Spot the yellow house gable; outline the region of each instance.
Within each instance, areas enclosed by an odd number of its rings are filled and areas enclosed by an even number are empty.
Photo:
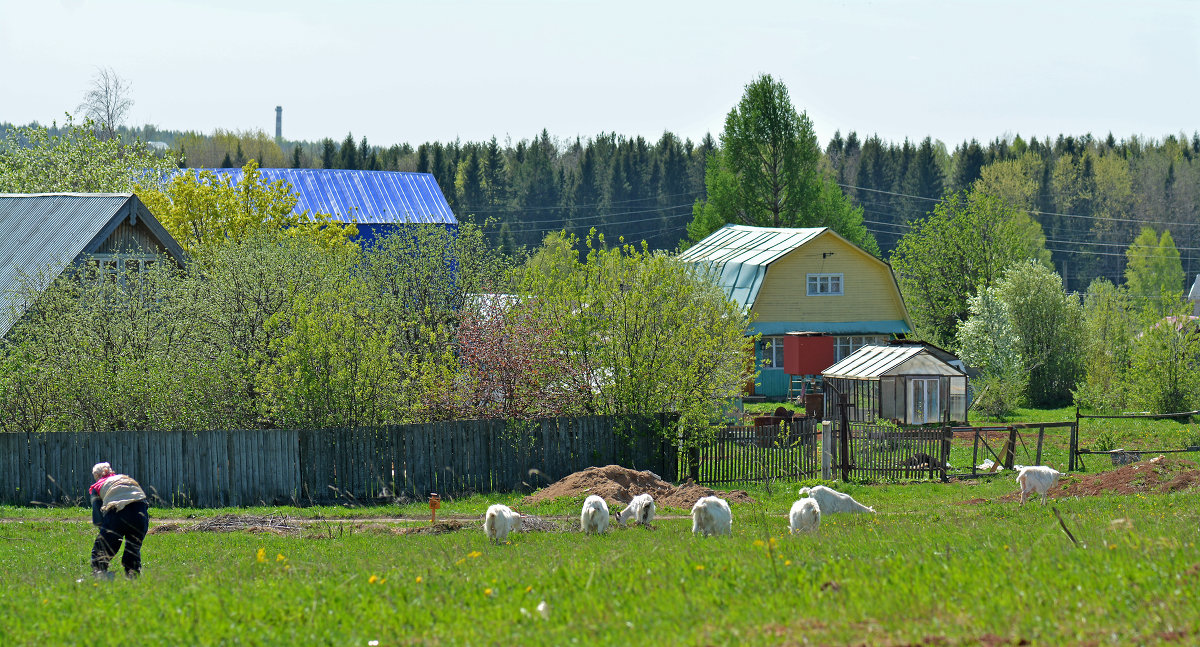
[[[898,320],[911,324],[890,267],[830,230],[826,231],[769,264],[751,311],[757,315],[756,323],[776,321],[842,322]],[[816,294],[809,294],[810,276],[816,279]],[[840,294],[828,293],[840,288]]]

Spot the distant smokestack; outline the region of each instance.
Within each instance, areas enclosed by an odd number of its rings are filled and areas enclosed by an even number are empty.
[[[275,110],[276,114],[275,127],[275,140],[282,140],[282,106],[276,106]]]

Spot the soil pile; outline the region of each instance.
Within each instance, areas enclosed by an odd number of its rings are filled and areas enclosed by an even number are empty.
[[[697,499],[706,496],[719,496],[731,502],[751,502],[755,501],[744,491],[738,490],[726,492],[716,491],[696,484],[690,480],[676,487],[648,471],[637,471],[615,465],[609,465],[604,467],[591,467],[568,476],[525,498],[523,503],[532,504],[561,497],[576,498],[589,495],[600,495],[610,506],[627,504],[636,494],[647,493],[652,495],[658,507],[666,506],[682,509],[690,509]]]
[[[1048,493],[1048,498],[1059,498],[1097,496],[1104,494],[1167,493],[1185,490],[1200,485],[1200,470],[1193,461],[1162,455],[1154,459],[1125,465],[1117,469],[1097,474],[1078,475],[1065,473]],[[1000,498],[1000,501],[1019,501],[1019,493],[1014,493]]]

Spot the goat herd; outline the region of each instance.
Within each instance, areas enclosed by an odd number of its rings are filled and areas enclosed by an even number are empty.
[[[818,531],[822,513],[874,513],[875,509],[861,504],[848,495],[823,486],[800,488],[800,498],[792,506],[789,513],[789,528],[792,533]],[[691,510],[693,522],[692,533],[704,536],[731,534],[732,516],[729,505],[724,499],[714,496],[705,496],[696,501]],[[1033,493],[1041,494],[1043,506],[1049,490],[1062,474],[1046,466],[1021,467],[1017,480],[1020,487],[1020,500],[1022,506]],[[489,507],[484,518],[483,529],[488,538],[497,544],[521,526],[520,515],[505,505],[496,504]],[[592,534],[605,533],[609,528],[610,514],[607,504],[601,496],[591,495],[584,500],[580,517],[581,532]],[[650,494],[643,493],[634,497],[626,508],[617,515],[617,521],[622,525],[632,521],[648,527],[655,515],[655,504]]]

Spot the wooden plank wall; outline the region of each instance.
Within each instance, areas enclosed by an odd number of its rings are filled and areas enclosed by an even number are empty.
[[[363,429],[277,430],[138,431],[42,434],[0,433],[0,504],[85,504],[93,463],[107,459],[117,471],[135,476],[155,505],[211,507],[385,501],[400,496],[423,499],[431,492],[446,494],[536,489],[586,467],[613,464],[653,471],[665,480],[678,480],[677,448],[662,438],[651,421],[591,417],[529,421],[457,421]]]

